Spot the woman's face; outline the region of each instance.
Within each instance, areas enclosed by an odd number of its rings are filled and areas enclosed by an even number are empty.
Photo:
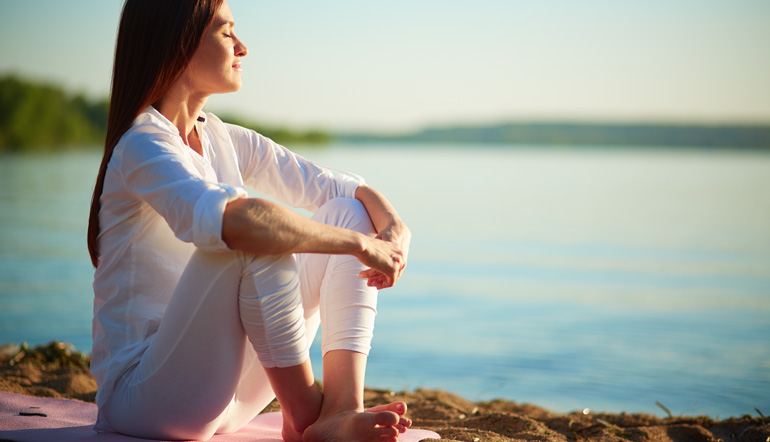
[[[241,58],[247,55],[248,51],[246,47],[234,33],[234,18],[226,0],[219,9],[199,45],[183,75],[194,92],[208,94],[234,92],[241,88]]]

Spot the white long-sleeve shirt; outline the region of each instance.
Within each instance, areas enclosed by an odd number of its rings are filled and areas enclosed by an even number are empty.
[[[101,406],[111,394],[115,381],[127,370],[138,363],[158,328],[166,307],[183,270],[196,247],[212,251],[229,250],[221,237],[223,212],[228,202],[246,195],[246,186],[292,206],[314,211],[328,200],[338,197],[354,198],[356,188],[364,182],[360,177],[327,169],[297,155],[253,131],[223,123],[211,113],[200,117],[196,126],[203,148],[202,156],[184,144],[175,126],[154,108],[148,107],[137,118],[116,146],[107,168],[99,213],[100,231],[98,239],[100,255],[93,286],[95,295],[91,370],[98,384],[97,403]]]

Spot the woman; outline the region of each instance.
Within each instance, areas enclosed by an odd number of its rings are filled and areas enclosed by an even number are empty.
[[[233,15],[224,0],[172,1],[128,0],[124,7],[117,41],[105,153],[93,195],[88,234],[89,249],[95,267],[92,371],[99,385],[97,429],[156,439],[205,439],[241,428],[277,396],[284,416],[283,436],[286,441],[355,440],[395,441],[410,425],[403,401],[363,410],[363,380],[375,314],[376,291],[396,284],[406,264],[410,232],[388,201],[359,178],[325,169],[246,129],[224,123],[201,110],[210,94],[237,91],[241,85],[241,60],[249,51],[234,33]],[[307,352],[320,322],[323,326],[323,396],[316,386]],[[244,184],[292,205],[316,212],[311,220],[266,200],[246,197]]]

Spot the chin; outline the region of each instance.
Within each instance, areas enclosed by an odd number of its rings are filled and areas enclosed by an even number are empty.
[[[227,85],[223,87],[222,88],[218,93],[222,94],[236,92],[240,90],[242,86],[242,84],[239,80],[238,82],[234,82]]]

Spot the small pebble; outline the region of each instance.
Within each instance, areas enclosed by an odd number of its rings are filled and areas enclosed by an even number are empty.
[[[21,351],[21,347],[15,344],[5,344],[0,346],[0,360],[5,360],[13,358],[17,354]]]

